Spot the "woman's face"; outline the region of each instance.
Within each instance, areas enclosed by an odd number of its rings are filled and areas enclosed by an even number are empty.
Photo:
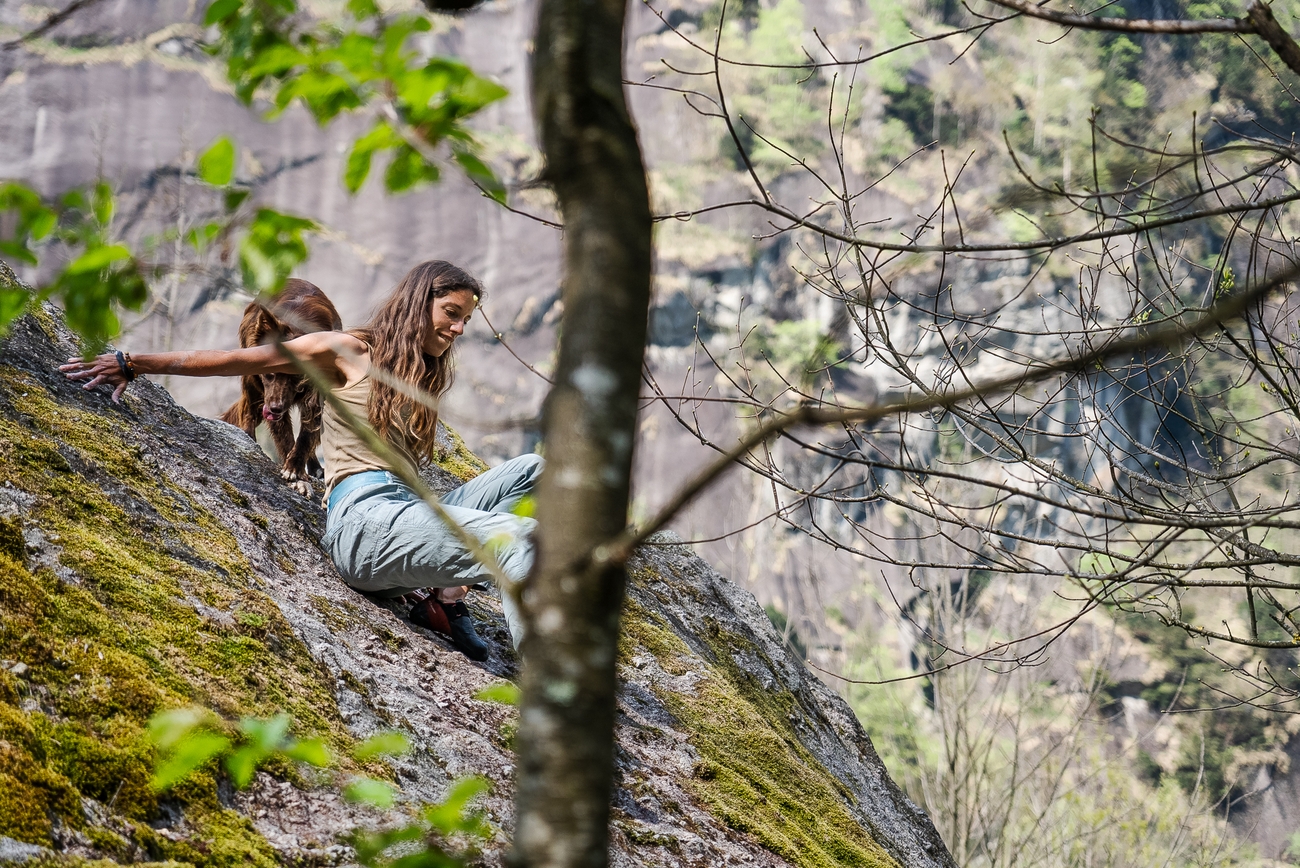
[[[476,298],[472,291],[465,289],[458,289],[433,300],[430,311],[432,325],[426,335],[422,348],[426,354],[437,357],[443,355],[452,345],[455,339],[462,334],[476,307]]]

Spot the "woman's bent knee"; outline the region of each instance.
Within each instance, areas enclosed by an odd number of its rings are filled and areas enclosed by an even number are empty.
[[[515,472],[530,479],[535,479],[541,472],[545,462],[541,456],[534,453],[528,453],[516,457],[507,462]]]

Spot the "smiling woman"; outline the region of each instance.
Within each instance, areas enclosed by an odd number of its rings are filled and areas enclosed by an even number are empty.
[[[461,269],[444,261],[428,261],[411,269],[365,327],[346,332],[316,332],[283,343],[235,350],[102,355],[88,362],[73,358],[60,368],[72,380],[86,380],[85,389],[108,384],[117,401],[131,380],[143,372],[193,376],[251,375],[298,371],[299,364],[314,367],[333,387],[333,399],[323,407],[321,440],[328,508],[327,527],[322,542],[345,580],[356,589],[383,597],[415,594],[412,620],[449,635],[456,647],[474,660],[489,656],[462,601],[466,587],[492,575],[402,478],[409,478],[436,453],[437,399],[452,385],[454,346],[484,294],[477,280]],[[491,546],[503,576],[520,582],[531,567],[534,520],[514,513],[536,482],[542,466],[538,456],[528,455],[513,459],[461,486],[441,499],[448,517],[482,544]],[[390,448],[387,462],[348,424],[348,416],[365,419]],[[511,593],[501,595],[514,646],[522,640],[522,624]]]

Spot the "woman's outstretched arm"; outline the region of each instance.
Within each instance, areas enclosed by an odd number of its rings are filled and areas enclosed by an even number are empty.
[[[164,374],[186,376],[237,376],[297,372],[296,366],[284,353],[291,353],[301,361],[314,365],[328,377],[341,384],[356,378],[354,371],[368,355],[367,346],[354,336],[341,332],[316,332],[285,342],[280,348],[273,344],[230,350],[206,350],[132,354],[129,359],[135,374]],[[116,353],[105,353],[89,361],[73,358],[59,368],[71,380],[87,380],[83,388],[90,389],[102,384],[113,386],[113,400],[118,402],[130,379]]]

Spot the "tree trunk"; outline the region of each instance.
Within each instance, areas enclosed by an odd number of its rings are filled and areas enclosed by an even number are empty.
[[[622,531],[627,521],[633,441],[650,297],[651,221],[647,183],[636,134],[625,102],[622,81],[624,0],[541,0],[533,64],[533,98],[548,180],[558,195],[565,228],[564,317],[556,381],[545,407],[545,470],[538,489],[537,561],[522,600],[529,631],[522,648],[525,660],[520,728],[516,861],[529,868],[606,865],[609,807],[612,790],[617,645],[625,579],[623,566],[593,566],[592,551]]]

